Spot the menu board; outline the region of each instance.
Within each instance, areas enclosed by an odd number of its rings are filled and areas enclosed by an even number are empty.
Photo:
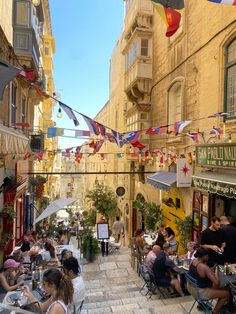
[[[97,239],[100,240],[109,239],[109,227],[108,223],[97,223]]]

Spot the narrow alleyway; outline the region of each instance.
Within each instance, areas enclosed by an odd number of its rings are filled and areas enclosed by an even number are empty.
[[[83,277],[85,281],[86,289],[86,299],[82,310],[82,314],[110,313],[137,314],[158,314],[173,313],[178,314],[187,313],[187,311],[191,306],[193,301],[192,297],[175,298],[160,300],[156,295],[149,299],[139,293],[139,290],[143,283],[142,279],[137,275],[136,271],[131,268],[130,261],[130,250],[126,248],[121,248],[120,253],[113,254],[105,257],[99,256],[95,262],[91,263],[82,262],[83,273]],[[200,312],[195,307],[192,313],[195,314]]]

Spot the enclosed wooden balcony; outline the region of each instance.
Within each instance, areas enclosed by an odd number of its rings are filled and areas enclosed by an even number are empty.
[[[133,102],[135,102],[139,99],[144,99],[146,95],[150,92],[152,84],[152,63],[150,62],[146,62],[143,60],[139,60],[137,59],[130,67],[125,74],[125,91],[129,100]]]
[[[126,7],[126,14],[124,24],[125,34],[128,35],[132,29],[133,28],[137,26],[140,27],[150,27],[151,20],[150,19],[153,15],[153,5],[151,1],[149,0],[134,0],[132,1],[131,1],[129,6]]]

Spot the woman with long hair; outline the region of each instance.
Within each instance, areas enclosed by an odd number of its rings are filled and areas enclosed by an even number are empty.
[[[56,255],[55,248],[50,242],[46,242],[44,246],[45,251],[41,252],[40,254],[42,257],[43,261],[48,262],[46,263],[51,263],[55,264],[54,266],[58,264],[59,266],[59,261]]]
[[[68,314],[67,307],[68,304],[72,303],[73,297],[74,292],[72,282],[59,270],[55,268],[51,268],[46,271],[43,276],[42,286],[46,294],[51,297],[44,303],[39,303],[42,311],[48,314]],[[28,285],[23,287],[24,294],[30,302],[38,301],[30,291]]]

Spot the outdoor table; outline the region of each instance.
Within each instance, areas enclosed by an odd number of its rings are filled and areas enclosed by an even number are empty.
[[[72,245],[57,245],[56,247],[55,245],[56,253],[57,255],[61,255],[62,251],[65,250],[65,249],[70,251],[73,252],[74,248],[74,246]]]
[[[146,243],[150,246],[152,246],[153,242],[155,242],[157,240],[157,236],[154,237],[156,238],[152,238],[150,234],[144,234],[143,237]]]
[[[226,273],[225,275],[223,271],[219,270],[218,274],[220,282],[220,286],[223,287],[227,286],[230,283],[236,283],[236,274],[226,275]]]
[[[0,303],[0,313],[8,314],[9,312],[9,314],[14,313],[18,314],[19,313],[26,314],[30,314],[34,313],[26,310],[21,309],[21,308],[6,304],[2,303]]]

